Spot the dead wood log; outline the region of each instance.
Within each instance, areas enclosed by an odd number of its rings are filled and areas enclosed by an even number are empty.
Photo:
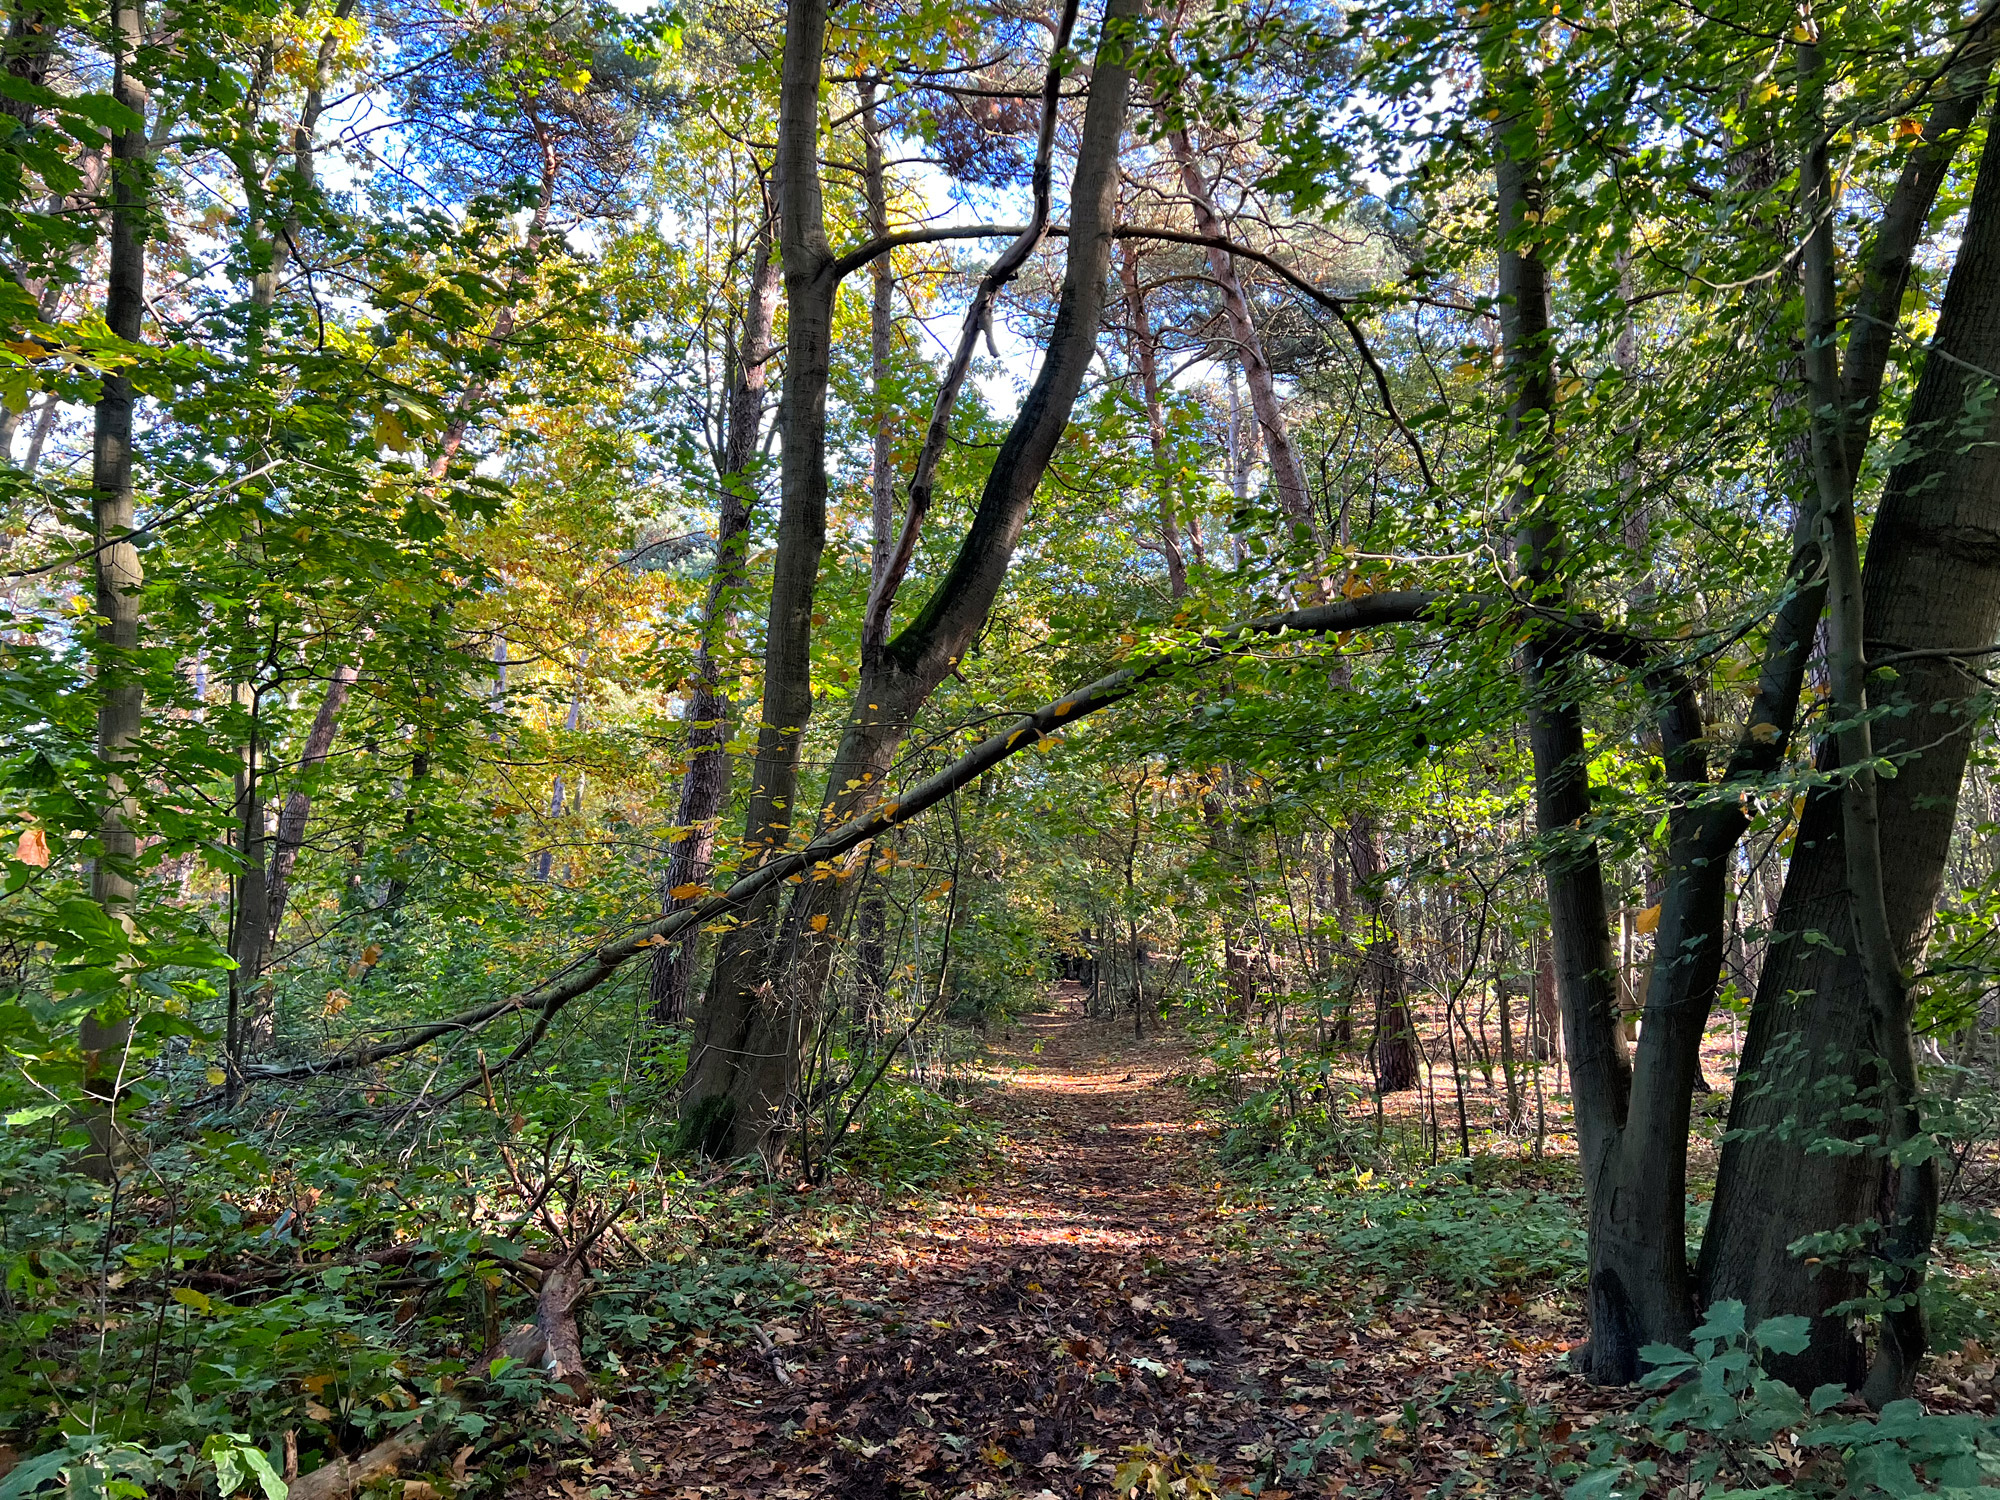
[[[554,1264],[543,1276],[534,1321],[516,1326],[480,1363],[487,1370],[502,1356],[546,1369],[552,1381],[549,1398],[570,1406],[590,1400],[591,1386],[580,1345],[578,1314],[589,1294],[591,1283],[589,1268],[571,1257]],[[343,1500],[374,1481],[397,1474],[424,1451],[428,1440],[417,1422],[352,1459],[338,1457],[287,1485],[287,1500]]]
[[[287,1485],[287,1500],[343,1500],[374,1481],[394,1475],[424,1450],[428,1441],[419,1421],[412,1424],[353,1459],[338,1457]]]

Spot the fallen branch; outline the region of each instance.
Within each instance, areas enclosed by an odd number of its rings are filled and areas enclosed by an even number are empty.
[[[429,1442],[420,1421],[413,1421],[398,1433],[369,1449],[355,1459],[338,1457],[307,1474],[290,1481],[286,1488],[287,1500],[341,1500],[378,1480],[394,1475],[425,1449]]]
[[[780,1385],[789,1386],[792,1382],[791,1373],[776,1345],[765,1328],[761,1324],[753,1323],[752,1328],[756,1341],[771,1367],[774,1376]]]

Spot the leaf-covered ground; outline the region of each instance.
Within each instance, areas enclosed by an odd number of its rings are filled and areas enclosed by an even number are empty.
[[[1422,1494],[1439,1483],[1511,1476],[1516,1485],[1608,1400],[1574,1382],[1560,1361],[1572,1337],[1571,1304],[1524,1289],[1427,1290],[1328,1268],[1308,1286],[1299,1272],[1312,1247],[1283,1243],[1287,1224],[1223,1181],[1214,1136],[1180,1082],[1188,1054],[1172,1038],[1134,1044],[1125,1027],[1083,1019],[1072,995],[1059,993],[1056,1013],[1026,1017],[991,1040],[991,1087],[972,1104],[1001,1132],[996,1164],[975,1186],[868,1215],[845,1242],[791,1247],[816,1292],[808,1312],[767,1325],[762,1345],[693,1347],[700,1393],[658,1412],[638,1397],[610,1416],[614,1441],[555,1459],[518,1494],[754,1497],[1077,1496],[1091,1500],[1164,1481],[1163,1493]],[[1523,1456],[1495,1452],[1493,1406],[1505,1375],[1528,1403],[1553,1403],[1566,1415],[1540,1418]]]

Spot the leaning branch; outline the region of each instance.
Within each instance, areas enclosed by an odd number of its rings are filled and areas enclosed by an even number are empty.
[[[828,274],[833,280],[840,281],[877,258],[898,248],[958,240],[978,239],[1017,238],[1028,232],[1027,225],[971,225],[918,228],[894,231],[878,237],[842,255],[834,261]]]
[[[1261,264],[1320,306],[1331,312],[1342,324],[1373,379],[1387,416],[1411,449],[1426,488],[1436,488],[1436,482],[1420,442],[1400,414],[1393,399],[1385,369],[1370,347],[1351,311],[1359,299],[1343,298],[1327,293],[1271,255],[1224,236],[1201,234],[1150,226],[1124,226],[1115,232],[1117,238],[1157,240],[1226,251],[1232,256]]]
[[[1197,670],[1240,656],[1261,643],[1281,636],[1341,634],[1404,624],[1478,621],[1497,611],[1545,629],[1573,633],[1577,648],[1608,661],[1639,664],[1673,697],[1686,690],[1675,669],[1647,659],[1643,643],[1588,618],[1536,610],[1511,596],[1406,590],[1388,591],[1257,618],[1216,631],[1185,647],[1127,666],[1028,713],[896,799],[881,802],[872,811],[749,870],[725,890],[626,931],[577,958],[539,986],[316,1062],[247,1066],[247,1081],[297,1081],[370,1067],[442,1039],[474,1036],[508,1015],[533,1016],[532,1026],[500,1066],[510,1066],[531,1052],[561,1009],[606,981],[626,962],[699,926],[727,921],[770,887],[800,879],[928,810],[999,764],[1065,728],[1182,671]]]
[[[534,1015],[534,1028],[523,1041],[530,1047],[561,1008],[600,985],[627,961],[696,927],[726,919],[765,890],[827,863],[913,818],[1009,758],[1072,723],[1101,710],[1178,671],[1200,668],[1241,654],[1259,642],[1288,633],[1321,635],[1418,622],[1479,606],[1481,599],[1399,590],[1254,619],[1207,636],[1190,647],[1126,667],[1032,711],[895,800],[749,870],[725,890],[655,920],[635,926],[577,958],[537,987],[404,1031],[393,1038],[310,1063],[252,1065],[243,1070],[248,1081],[296,1081],[369,1067],[444,1039],[476,1035],[508,1015]]]

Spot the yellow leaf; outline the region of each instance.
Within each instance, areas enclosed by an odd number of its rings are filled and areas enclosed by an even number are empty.
[[[45,869],[50,863],[50,854],[45,832],[37,827],[26,830],[20,837],[17,847],[16,858],[20,863]]]
[[[698,883],[689,883],[674,887],[670,892],[671,899],[678,900],[692,899],[708,893],[708,888]]]
[[[1635,930],[1641,934],[1650,934],[1656,931],[1660,922],[1661,907],[1656,904],[1639,912],[1635,919]]]
[[[809,924],[812,931],[821,932],[825,930],[829,923],[829,915],[822,913],[812,917]]]
[[[1773,723],[1765,722],[1750,726],[1748,732],[1752,739],[1761,744],[1768,744],[1776,742],[1781,733],[1780,727]]]
[[[228,1080],[228,1076],[225,1070],[219,1067],[210,1066],[206,1071],[205,1076],[209,1086],[220,1087],[226,1084]]]
[[[173,1300],[205,1316],[212,1311],[212,1301],[206,1294],[189,1287],[175,1287],[171,1293]]]
[[[302,1388],[311,1395],[320,1395],[335,1377],[330,1373],[318,1373],[302,1378],[300,1383]]]

